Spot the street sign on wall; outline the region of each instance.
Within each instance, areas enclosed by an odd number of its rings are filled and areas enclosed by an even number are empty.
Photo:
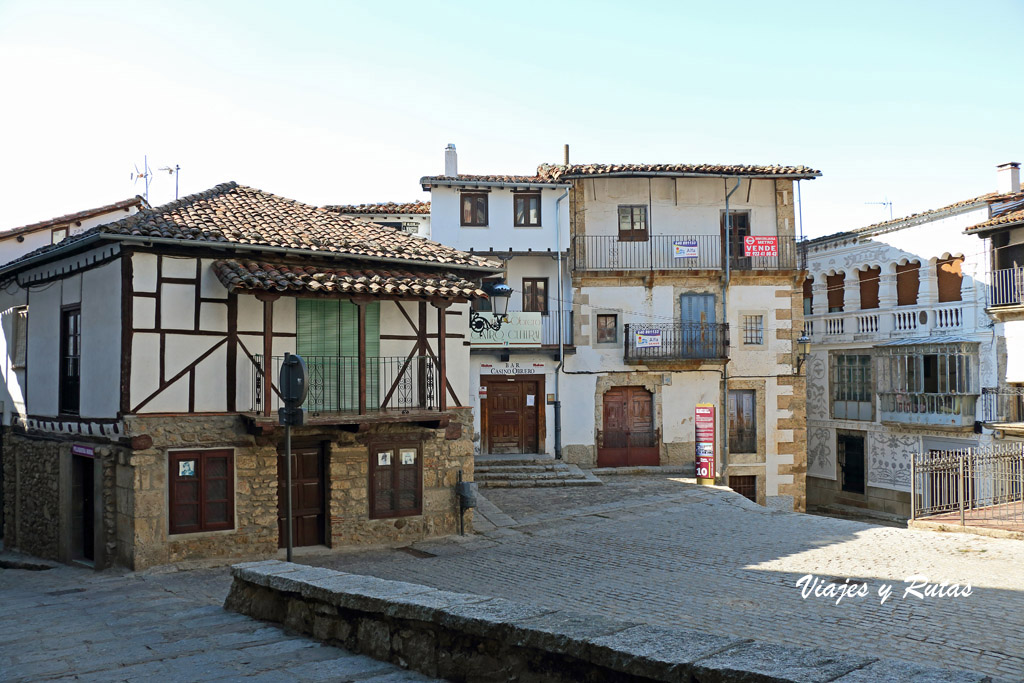
[[[696,451],[695,455],[696,475],[698,483],[713,484],[715,479],[716,434],[715,425],[715,406],[711,404],[698,404],[695,409],[695,441]]]
[[[542,312],[509,312],[498,332],[486,327],[480,334],[472,330],[470,335],[471,346],[475,348],[536,347],[542,346]],[[489,312],[480,315],[490,316]]]

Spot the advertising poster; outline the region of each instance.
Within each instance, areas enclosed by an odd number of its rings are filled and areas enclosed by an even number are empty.
[[[673,241],[673,258],[684,258],[688,259],[693,258],[698,258],[698,244],[697,240],[683,240],[679,241]]]
[[[774,236],[744,236],[744,257],[778,257],[778,238]]]
[[[642,329],[635,332],[635,348],[656,348],[662,346],[661,337],[662,333],[661,330],[646,330]]]
[[[713,483],[715,476],[716,434],[715,425],[715,406],[711,404],[698,404],[695,409],[696,476],[698,480],[709,480]]]

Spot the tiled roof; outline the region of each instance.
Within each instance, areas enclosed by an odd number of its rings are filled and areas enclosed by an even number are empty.
[[[979,224],[968,227],[964,232],[971,233],[1001,226],[1010,226],[1024,223],[1024,210],[1018,210],[1006,213]]]
[[[336,213],[345,214],[430,214],[430,201],[419,201],[405,203],[386,202],[382,203],[370,203],[355,205],[327,205],[322,208]]]
[[[228,245],[246,245],[302,250],[329,256],[355,256],[404,260],[451,267],[500,268],[499,264],[443,245],[361,219],[347,216],[230,182],[156,208],[148,209],[124,219],[85,231],[60,243],[39,249],[11,263],[34,257],[56,248],[65,248],[76,242],[104,233],[130,237],[170,239],[186,243]]]
[[[936,214],[940,214],[957,209],[979,204],[986,203],[998,197],[998,193],[989,193],[969,199],[964,200],[942,207],[913,214],[903,217],[889,220],[854,229],[852,232],[868,232],[889,226],[909,221],[927,217]]]
[[[149,207],[144,198],[141,195],[103,206],[65,215],[23,226],[14,228],[0,232],[0,240],[23,234],[34,232],[38,230],[55,227],[96,217],[101,215],[119,210],[127,210],[134,206],[138,206],[141,210]]]
[[[699,176],[703,175],[718,176],[768,176],[810,178],[821,176],[821,172],[804,166],[719,165],[715,164],[591,164],[551,165],[545,164],[538,167],[538,176],[554,182],[570,178],[601,176],[621,176],[659,174],[685,176]]]
[[[219,280],[230,291],[255,291],[266,290],[280,292],[305,292],[326,295],[337,294],[356,295],[360,294],[408,299],[423,298],[465,299],[486,298],[486,294],[474,283],[452,274],[445,274],[422,268],[406,268],[400,265],[382,264],[378,266],[364,262],[348,261],[326,265],[289,265],[239,259],[217,260],[212,267]]]
[[[471,175],[462,174],[455,176],[428,176],[421,178],[420,183],[425,186],[434,185],[442,185],[446,183],[500,184],[559,184],[564,182],[549,177],[538,175],[531,176],[521,175]]]

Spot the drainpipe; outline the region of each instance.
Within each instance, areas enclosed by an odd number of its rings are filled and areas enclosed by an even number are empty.
[[[731,221],[729,211],[729,201],[732,195],[738,188],[741,182],[741,178],[736,178],[736,182],[732,189],[725,195],[725,228],[726,254],[722,296],[723,306],[723,324],[728,324],[728,308],[727,304],[730,279],[731,251]],[[722,373],[721,412],[720,420],[721,430],[721,469],[722,477],[726,478],[728,458],[728,360],[729,347],[725,346],[727,357]]]
[[[558,336],[559,354],[559,362],[556,367],[555,384],[554,418],[555,440],[555,458],[561,460],[562,454],[561,412],[560,395],[560,376],[564,363],[564,335],[563,331],[564,315],[563,275],[560,220],[560,204],[568,195],[569,191],[567,188],[556,200],[555,220],[558,275],[557,291],[558,295],[558,317],[556,327]]]

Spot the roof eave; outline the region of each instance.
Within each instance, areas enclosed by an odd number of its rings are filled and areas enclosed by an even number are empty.
[[[971,226],[963,230],[963,234],[985,236],[989,234],[1007,229],[1012,229],[1024,227],[1024,220],[1016,221],[997,224],[984,226]]]
[[[508,188],[535,188],[539,189],[550,188],[567,188],[572,187],[570,183],[553,182],[535,183],[525,183],[501,181],[479,181],[457,180],[436,180],[429,177],[423,177],[420,181],[421,186],[424,191],[430,191],[432,187],[440,186],[457,187],[485,187]]]
[[[622,171],[618,172],[575,174],[562,174],[559,178],[576,179],[612,177],[665,177],[710,178],[737,178],[760,179],[812,179],[823,176],[820,171],[812,173],[777,173],[773,174],[761,173],[711,173],[664,171]]]

